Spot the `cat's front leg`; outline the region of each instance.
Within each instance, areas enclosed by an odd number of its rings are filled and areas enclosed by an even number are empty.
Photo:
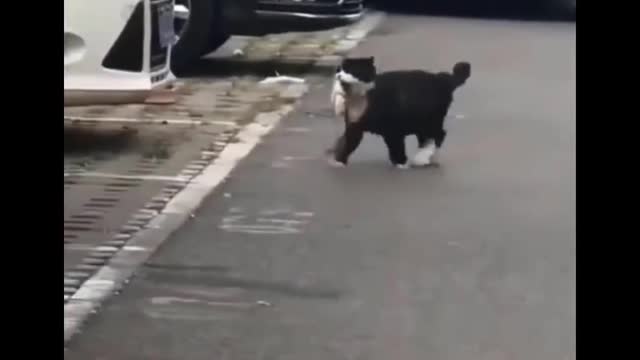
[[[334,167],[345,167],[346,165],[345,163],[339,162],[335,159],[336,157],[336,153],[337,153],[344,150],[342,150],[345,145],[345,138],[344,134],[337,139],[336,140],[333,146],[326,151],[326,154],[329,156],[328,161],[329,165],[330,165]]]
[[[404,136],[398,135],[388,135],[383,138],[388,149],[390,161],[391,161],[393,165],[400,169],[408,169],[409,167],[408,159],[406,155],[405,142]]]
[[[362,140],[364,133],[360,126],[355,125],[357,124],[346,125],[345,132],[341,137],[336,143],[333,160],[334,160],[333,164],[337,165],[336,163],[342,164],[345,167],[350,156],[360,144]]]

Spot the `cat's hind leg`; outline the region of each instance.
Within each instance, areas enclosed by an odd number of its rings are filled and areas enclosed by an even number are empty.
[[[436,144],[442,142],[435,139],[429,138],[421,134],[417,135],[418,141],[418,150],[412,159],[412,166],[427,166],[432,164],[437,150],[440,147]]]

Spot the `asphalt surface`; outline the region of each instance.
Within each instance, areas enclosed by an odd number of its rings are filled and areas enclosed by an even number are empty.
[[[312,89],[299,107],[241,164],[186,225],[168,241],[120,294],[110,299],[67,346],[66,359],[230,359],[325,360],[329,359],[406,360],[575,359],[575,24],[391,16],[354,53],[374,55],[381,70],[408,68],[450,69],[457,60],[472,62],[471,80],[458,92],[447,123],[449,134],[437,168],[403,171],[390,167],[382,140],[368,136],[344,170],[328,167],[322,153],[339,131],[329,116],[329,78],[313,79]],[[411,152],[415,151],[415,140],[409,140]]]

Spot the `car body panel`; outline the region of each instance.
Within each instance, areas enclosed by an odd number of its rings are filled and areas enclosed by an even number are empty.
[[[348,24],[361,18],[364,13],[363,0],[319,0],[315,1],[275,0],[261,0],[257,1],[241,0],[234,4],[236,0],[223,0],[223,3],[236,7],[235,12],[224,15],[228,25],[229,33],[236,35],[254,35],[258,36],[273,33],[323,30]]]
[[[170,44],[164,46],[160,44],[158,29],[160,19],[151,13],[162,7],[173,6],[173,0],[113,0],[105,1],[65,0],[64,7],[65,44],[64,49],[64,98],[65,106],[76,105],[137,102],[143,100],[152,90],[170,85],[175,79],[170,70],[169,55],[171,49]]]

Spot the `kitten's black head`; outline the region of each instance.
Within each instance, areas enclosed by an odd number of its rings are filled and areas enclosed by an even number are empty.
[[[376,73],[376,69],[374,61],[374,57],[361,57],[359,58],[344,58],[340,67],[337,71],[343,71],[351,75],[356,78],[360,81],[367,83],[371,82],[375,79]]]

